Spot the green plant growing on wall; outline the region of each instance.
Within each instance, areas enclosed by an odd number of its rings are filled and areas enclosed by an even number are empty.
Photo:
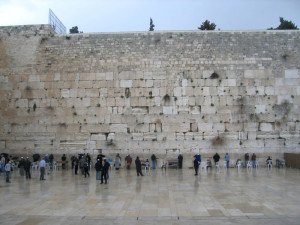
[[[163,99],[165,102],[169,102],[170,101],[170,97],[167,93],[163,98]]]
[[[219,75],[215,72],[211,74],[210,79],[218,79],[219,77]]]
[[[32,91],[32,88],[30,86],[26,86],[25,91]]]

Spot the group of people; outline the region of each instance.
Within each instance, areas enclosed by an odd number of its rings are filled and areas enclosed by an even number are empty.
[[[80,154],[77,156],[73,155],[71,158],[72,166],[72,171],[74,168],[75,175],[79,174],[78,173],[78,169],[80,168],[81,172],[85,177],[90,176],[89,171],[91,167],[91,158],[89,154]],[[97,160],[94,166],[96,171],[96,179],[101,180],[101,184],[103,183],[107,184],[109,177],[110,160],[107,160],[103,154],[99,154],[97,157]],[[40,175],[40,180],[45,180],[45,176],[47,165],[52,171],[53,167],[54,157],[52,153],[50,156],[47,155],[39,161]],[[21,176],[26,175],[26,179],[31,179],[31,174],[30,169],[32,164],[28,157],[25,158],[21,157],[18,164],[19,172]],[[6,172],[6,182],[10,182],[9,178],[10,176],[10,172],[13,168],[11,159],[3,154],[0,157],[0,164],[1,172]],[[138,155],[135,160],[135,164],[136,168],[137,176],[144,176],[142,172],[142,165],[143,165],[150,170],[150,163],[148,159],[145,162],[140,160]],[[198,172],[201,161],[201,154],[194,155],[194,159],[193,164],[195,171],[195,175],[198,175]],[[114,164],[115,170],[119,170],[121,166],[121,157],[118,152],[114,160]],[[125,163],[127,170],[130,170],[133,160],[131,156],[127,155],[125,158]],[[152,170],[156,168],[158,158],[153,153],[151,156]],[[219,166],[220,155],[217,153],[212,157],[216,166]],[[245,167],[249,167],[250,163],[250,156],[247,152],[244,157],[245,157]],[[254,152],[251,157],[252,164],[253,168],[257,166],[256,155]],[[178,168],[181,169],[182,168],[183,156],[179,153],[178,160]],[[62,159],[62,169],[66,169],[65,165],[67,162],[66,156],[64,153],[61,159]],[[230,157],[228,153],[226,153],[225,158],[226,164],[226,168],[229,168]],[[206,162],[206,167],[208,168],[213,166],[209,157]],[[267,164],[272,164],[272,160],[270,155],[267,160]],[[33,157],[35,162],[40,158],[34,157]],[[235,166],[242,160],[238,159]]]
[[[13,171],[13,170],[15,163],[11,156],[9,157],[3,154],[1,154],[0,159],[0,169],[1,173],[4,173],[5,171],[6,177],[6,182],[9,183],[10,183],[10,172]],[[31,163],[28,156],[26,159],[22,157],[21,157],[19,162],[18,165],[20,177],[26,175],[26,179],[31,179],[31,175],[30,170],[32,164]]]
[[[253,153],[251,157],[252,165],[250,162],[250,157],[249,153],[245,153],[244,158],[245,156],[245,168],[249,168],[251,165],[253,168],[257,167],[257,157],[255,153]],[[198,154],[194,156],[194,160],[193,163],[195,171],[195,175],[198,175],[198,172],[201,161],[201,156],[202,155]],[[217,153],[212,157],[216,166],[218,166],[219,165],[220,155]],[[225,156],[226,168],[229,168],[230,157],[228,153],[227,152]],[[212,166],[212,164],[210,158],[208,158],[206,164],[206,168],[211,168]],[[269,155],[266,161],[267,165],[267,166],[272,165],[272,159]],[[235,166],[238,167],[239,162],[241,165],[241,159],[237,159],[236,164]],[[278,162],[277,162],[275,163],[280,163]],[[279,159],[278,161],[280,161]]]

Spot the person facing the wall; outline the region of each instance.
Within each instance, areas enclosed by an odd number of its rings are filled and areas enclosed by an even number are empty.
[[[198,175],[199,163],[196,155],[193,157],[195,158],[193,162],[194,166],[195,174],[196,177]]]
[[[142,176],[144,175],[142,173],[141,162],[138,156],[137,157],[135,161],[136,166],[137,176],[141,175]]]
[[[230,157],[228,153],[226,153],[225,158],[226,164],[226,168],[229,168]]]
[[[179,153],[178,160],[178,168],[181,169],[182,169],[183,156],[180,154]]]
[[[156,158],[155,154],[152,154],[151,158],[152,162],[152,168],[155,169],[156,168],[156,164],[157,156]]]

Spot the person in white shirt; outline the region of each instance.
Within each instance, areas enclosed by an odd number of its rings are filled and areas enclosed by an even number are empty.
[[[46,163],[44,159],[43,158],[40,162],[39,166],[40,168],[40,180],[45,180],[44,176],[45,174],[45,169]]]
[[[5,165],[6,177],[6,182],[9,183],[10,183],[9,177],[10,177],[11,166],[11,162],[10,161]]]

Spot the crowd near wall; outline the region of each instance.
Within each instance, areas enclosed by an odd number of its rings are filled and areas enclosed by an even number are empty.
[[[223,158],[227,151],[233,159],[241,158],[247,152],[257,154],[258,158],[263,158],[269,155],[282,158],[284,153],[300,153],[300,96],[300,63],[300,31],[185,31],[106,33],[97,33],[58,35],[47,25],[0,27],[0,102],[1,106],[0,119],[0,151],[12,154],[32,155],[33,153],[63,155],[71,155],[85,152],[94,155],[101,153],[113,156],[117,153],[148,158],[153,153],[162,158],[176,158],[180,152],[188,163],[183,166],[189,166],[193,155],[199,153],[204,157],[212,157],[217,151]]]

